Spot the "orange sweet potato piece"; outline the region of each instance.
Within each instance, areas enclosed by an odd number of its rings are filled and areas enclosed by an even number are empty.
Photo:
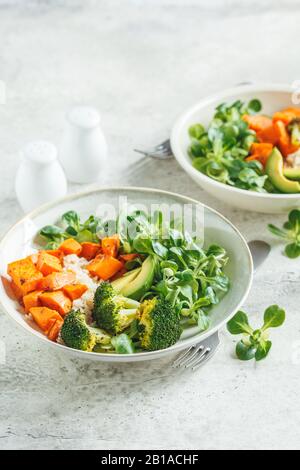
[[[300,108],[292,107],[288,107],[283,110],[283,112],[288,112],[293,113],[295,118],[298,117],[300,117]]]
[[[50,309],[46,307],[32,307],[30,310],[30,314],[31,314],[35,322],[43,331],[47,331],[52,327],[54,323],[53,321],[57,320],[62,322],[63,320],[59,313],[56,311],[52,309]]]
[[[64,291],[58,290],[57,291],[51,292],[46,292],[42,293],[39,297],[39,299],[42,305],[49,308],[57,311],[63,316],[64,316],[70,311],[72,307],[72,303],[69,297],[65,295]]]
[[[117,257],[119,248],[120,246],[120,239],[118,235],[116,233],[116,235],[102,239],[101,246],[103,254],[109,256],[113,257]]]
[[[139,255],[135,253],[130,253],[132,254],[128,254],[120,255],[119,258],[120,260],[125,262],[134,260],[135,259],[139,257]]]
[[[77,299],[81,297],[88,289],[88,288],[86,285],[82,284],[75,284],[73,285],[67,285],[63,287],[63,291],[72,301]]]
[[[273,145],[269,143],[253,143],[251,147],[251,156],[246,158],[246,161],[251,161],[256,160],[260,161],[265,167],[265,165],[272,151],[273,147]]]
[[[40,254],[48,254],[59,259],[61,263],[62,263],[64,255],[62,251],[58,250],[42,250],[40,251],[29,256],[29,257],[35,265],[39,262],[38,261]]]
[[[259,153],[260,154],[271,153],[273,146],[271,143],[253,143],[251,147],[251,154],[255,154]]]
[[[246,161],[250,162],[255,160],[260,162],[263,166],[265,166],[268,159],[269,155],[266,157],[262,155],[258,154],[254,154],[246,158]]]
[[[76,279],[75,273],[71,271],[67,271],[63,272],[59,272],[53,273],[45,277],[38,282],[38,289],[46,291],[52,291],[59,290],[66,285],[74,283]]]
[[[269,143],[275,145],[277,144],[278,140],[278,136],[275,128],[273,122],[272,125],[266,128],[261,130],[256,133],[257,139],[262,143]]]
[[[23,297],[23,302],[26,313],[28,313],[32,307],[36,307],[41,306],[41,302],[40,302],[39,298],[43,291],[37,290],[28,294]]]
[[[10,263],[8,266],[7,272],[18,289],[22,292],[22,297],[28,293],[37,289],[37,285],[39,280],[43,277],[42,273],[38,270],[33,262],[30,257],[29,257]]]
[[[287,125],[294,119],[294,115],[292,113],[284,112],[278,112],[273,115],[273,120],[275,124],[276,121],[280,121],[282,122],[286,125]]]
[[[285,123],[279,120],[274,123],[274,126],[276,130],[278,138],[278,146],[283,156],[286,157],[290,154],[291,154],[297,151],[299,147],[292,145],[291,140],[290,134],[288,132]]]
[[[57,339],[60,332],[60,330],[63,324],[63,321],[56,320],[52,326],[47,332],[47,336],[49,340],[56,342]]]
[[[124,265],[123,265],[122,269],[117,272],[110,280],[111,281],[117,280],[118,279],[128,272]]]
[[[281,121],[286,125],[288,125],[293,119],[298,118],[300,117],[300,109],[298,108],[291,107],[275,113],[273,116],[273,121]]]
[[[64,253],[60,250],[56,249],[58,250],[44,250],[44,253],[48,253],[50,255],[54,256],[60,260],[61,263],[63,261]]]
[[[82,249],[81,244],[74,239],[72,238],[71,238],[64,240],[64,242],[59,246],[59,250],[63,252],[64,254],[65,255],[74,254],[78,256],[81,254]]]
[[[10,285],[12,293],[14,298],[21,303],[22,302],[23,294],[23,293],[20,287],[17,286],[14,282],[15,281],[10,281]]]
[[[249,115],[243,115],[243,120],[247,122],[249,126],[249,128],[257,132],[259,132],[272,126],[272,119],[266,116],[262,115],[253,115],[255,116]]]
[[[101,248],[101,245],[98,243],[86,242],[84,242],[81,244],[82,250],[79,256],[83,257],[89,261],[95,258],[96,256],[99,252]]]
[[[22,293],[17,287],[15,293],[13,286],[13,281],[4,276],[1,276],[1,279],[3,287],[8,297],[12,300],[22,301]]]
[[[36,265],[38,270],[41,271],[44,276],[46,276],[54,272],[58,272],[62,271],[62,266],[60,260],[56,257],[43,251],[39,253],[38,258],[37,265]]]
[[[56,322],[57,321],[59,321],[55,318],[51,318],[48,323],[47,328],[48,329],[44,330],[45,335],[48,335],[49,332],[52,328]]]
[[[107,280],[113,277],[117,272],[123,268],[123,263],[114,257],[105,255],[101,255],[91,262],[86,268],[90,273],[91,275],[96,276],[103,280]]]

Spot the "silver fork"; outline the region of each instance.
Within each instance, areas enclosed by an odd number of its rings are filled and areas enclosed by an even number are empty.
[[[160,159],[168,159],[173,158],[173,155],[171,147],[170,140],[168,139],[166,140],[160,144],[150,149],[146,150],[134,149],[134,151],[143,155],[149,157]]]
[[[171,139],[168,139],[156,146],[147,150],[134,149],[135,152],[142,154],[145,156],[160,159],[167,159],[174,158],[171,147],[170,140]],[[246,85],[250,85],[253,83],[248,81],[244,81],[244,82],[237,83],[235,86],[237,87]]]
[[[173,366],[175,368],[190,368],[194,371],[205,363],[212,358],[217,351],[220,344],[218,333],[218,331],[211,336],[202,341],[198,344],[194,345],[182,354],[174,361]]]
[[[194,371],[214,356],[220,344],[218,332],[215,333],[199,343],[194,345],[180,355],[173,363],[173,367],[178,368],[190,368]],[[252,255],[254,268],[255,273],[267,258],[270,252],[271,248],[269,244],[261,240],[253,240],[248,243],[248,245]]]

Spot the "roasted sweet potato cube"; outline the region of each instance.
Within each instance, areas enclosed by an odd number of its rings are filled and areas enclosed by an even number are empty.
[[[101,248],[100,243],[84,242],[80,245],[82,246],[82,250],[80,254],[81,257],[83,257],[89,261],[95,258],[98,253],[100,252]]]
[[[64,255],[62,251],[58,249],[56,250],[44,250],[44,252],[56,257],[57,258],[62,262]]]
[[[48,330],[47,335],[49,340],[56,342],[60,332],[60,330],[63,324],[63,321],[56,320],[50,329]]]
[[[103,254],[113,257],[117,257],[120,245],[120,240],[119,235],[114,235],[111,237],[107,237],[103,239],[102,238],[101,246]]]
[[[272,124],[272,119],[266,116],[262,115],[243,115],[243,120],[247,122],[250,128],[257,132],[259,132],[263,130],[264,129],[269,128]]]
[[[62,266],[60,260],[56,257],[43,251],[39,253],[37,263],[37,269],[45,276],[46,276],[54,272],[58,272],[62,271]]]
[[[33,262],[30,257],[15,261],[9,264],[7,271],[15,285],[19,288],[23,296],[32,291],[36,290],[37,288],[38,281],[43,278],[42,273],[38,270]]]
[[[81,244],[74,239],[70,238],[68,239],[67,239],[59,246],[59,250],[63,252],[66,255],[74,254],[78,256],[81,254],[82,249]]]
[[[103,280],[107,280],[113,277],[118,271],[122,269],[123,265],[124,264],[117,259],[111,256],[103,255],[99,256],[88,265],[87,264],[86,268],[92,276],[96,276]]]
[[[72,303],[70,299],[67,295],[65,295],[63,291],[59,290],[58,291],[50,292],[45,292],[41,294],[39,298],[42,305],[49,308],[57,311],[63,316],[64,316],[70,311],[72,307]]]
[[[40,302],[39,298],[43,291],[39,290],[37,290],[28,294],[23,297],[23,302],[26,313],[28,313],[32,307],[36,307],[41,306],[41,302]]]
[[[130,253],[132,254],[124,254],[119,256],[119,259],[124,262],[127,263],[125,262],[131,261],[139,257],[139,254],[135,253]]]
[[[33,307],[30,309],[30,313],[36,323],[43,331],[47,332],[52,327],[54,323],[53,320],[63,321],[63,320],[60,314],[56,311],[52,309],[50,309],[46,307]]]
[[[22,293],[19,288],[17,288],[11,280],[4,276],[1,276],[1,279],[3,287],[7,295],[10,299],[19,301],[21,304],[22,300]]]
[[[21,289],[13,282],[15,281],[10,281],[10,286],[14,297],[18,302],[22,303],[23,293]]]
[[[53,273],[45,277],[39,281],[38,285],[38,289],[46,291],[53,291],[62,289],[63,286],[74,283],[76,278],[75,273],[71,271],[63,271],[65,272],[61,272]]]
[[[82,284],[75,284],[73,285],[67,285],[63,287],[63,291],[72,301],[77,299],[81,297],[87,290],[88,288],[86,285]]]
[[[290,154],[294,153],[298,150],[298,146],[293,145],[291,141],[291,137],[283,121],[276,121],[274,125],[278,138],[278,146],[283,156],[286,157]]]

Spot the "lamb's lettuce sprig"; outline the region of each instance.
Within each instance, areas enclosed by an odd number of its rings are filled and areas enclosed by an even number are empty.
[[[86,242],[98,242],[99,239],[97,234],[102,227],[102,222],[98,217],[91,215],[88,219],[83,222],[82,223],[77,212],[70,210],[62,215],[58,225],[47,225],[42,228],[39,233],[43,239],[47,241],[45,248],[48,249],[56,249],[65,239],[72,238],[76,239],[79,243]]]
[[[296,209],[290,212],[288,219],[288,221],[284,223],[283,228],[279,228],[273,224],[269,224],[268,227],[271,233],[284,240],[287,244],[285,248],[285,255],[292,259],[300,257],[300,210]]]
[[[227,328],[230,333],[234,335],[239,335],[243,334],[244,338],[237,343],[236,350],[237,358],[243,361],[248,361],[254,359],[257,361],[261,361],[267,357],[272,346],[272,343],[269,339],[269,329],[279,327],[285,322],[285,311],[277,305],[272,305],[265,310],[264,317],[264,322],[262,328],[254,330],[250,325],[247,314],[242,311],[238,311],[234,317],[227,323]]]

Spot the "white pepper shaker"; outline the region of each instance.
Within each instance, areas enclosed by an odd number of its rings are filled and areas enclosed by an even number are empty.
[[[67,181],[63,170],[57,158],[57,149],[52,143],[45,141],[34,141],[27,144],[21,151],[21,163],[18,169],[15,182],[15,189],[19,203],[25,212],[27,212],[44,203],[49,202],[58,198],[65,196],[67,192]]]
[[[77,106],[72,108],[67,114],[67,122],[60,149],[59,150],[59,157],[67,176],[68,180],[77,183],[91,183],[97,181],[104,166],[107,155],[107,146],[105,138],[100,126],[100,116],[97,110],[91,107]]]

